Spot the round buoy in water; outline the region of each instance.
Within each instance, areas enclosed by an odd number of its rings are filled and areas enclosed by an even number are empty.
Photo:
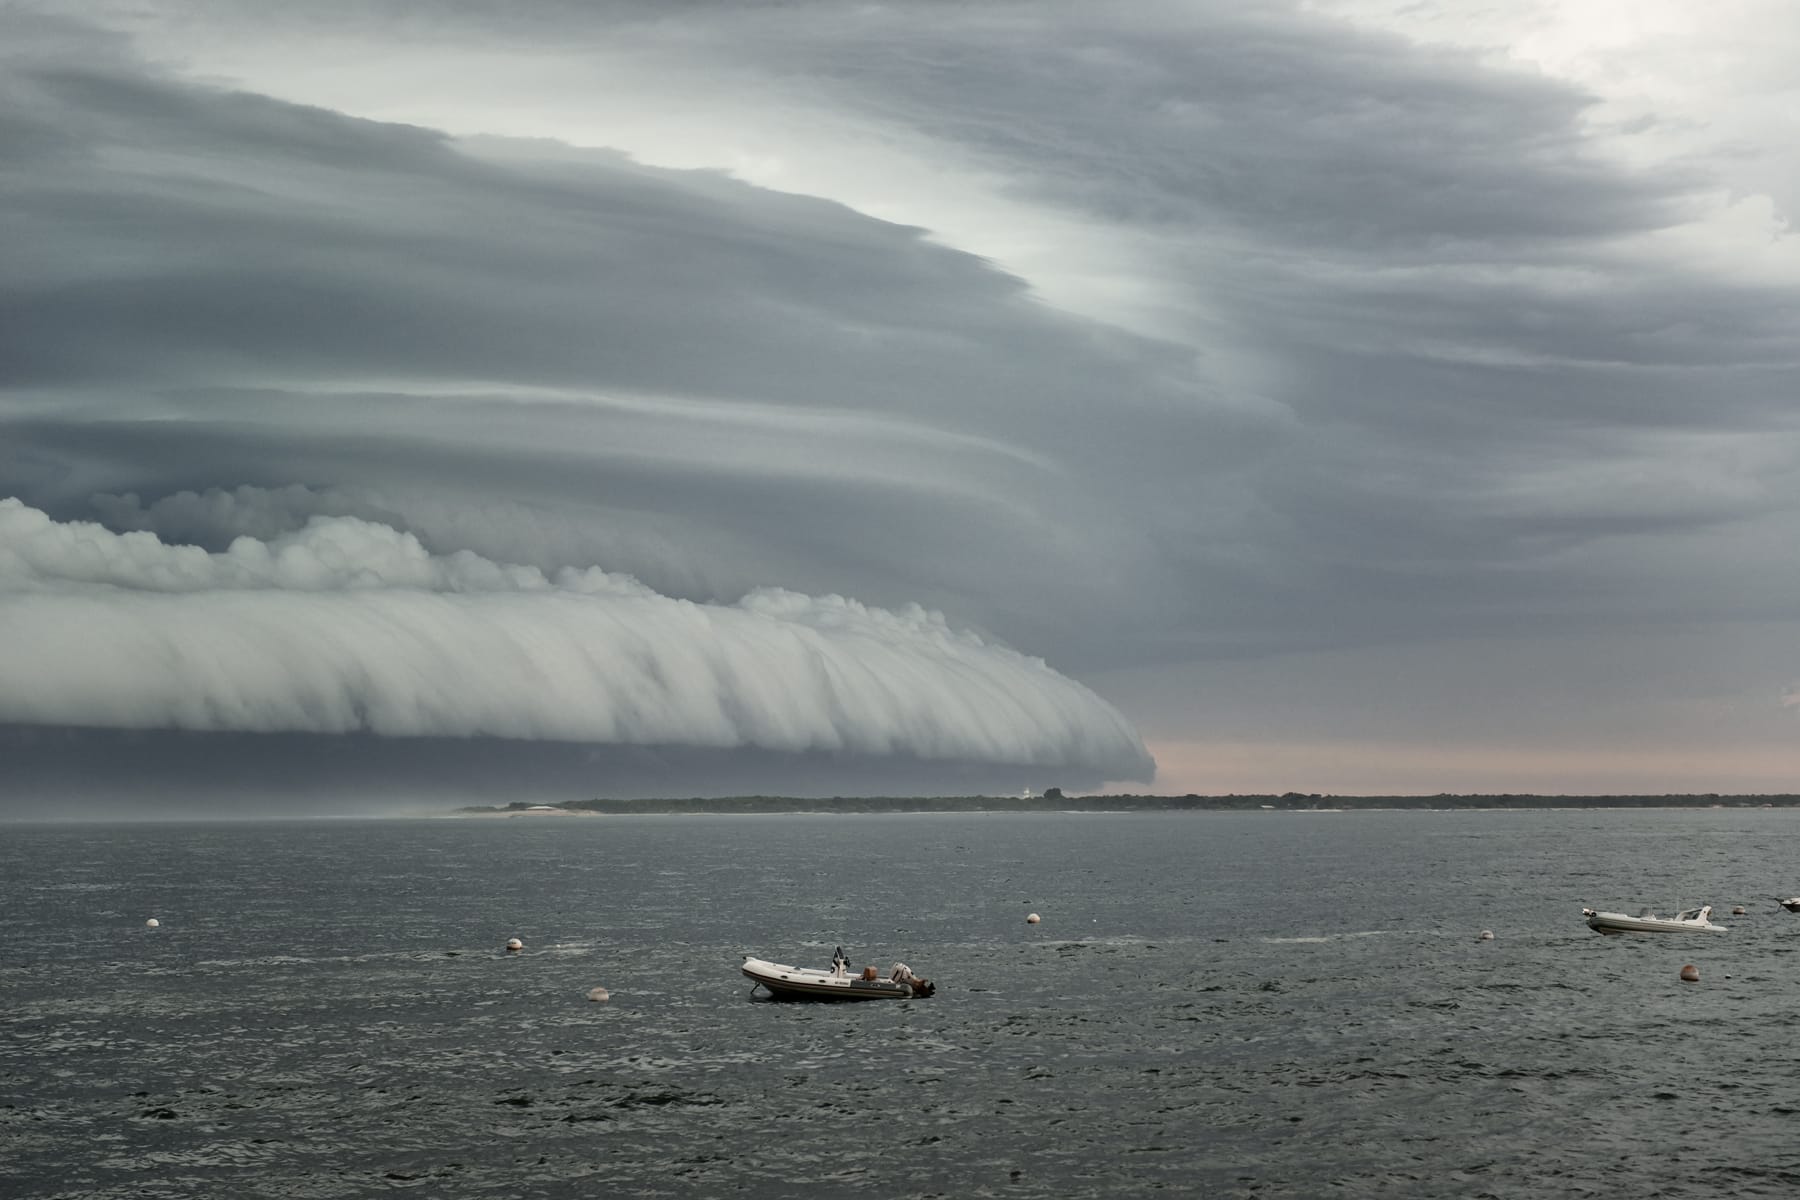
[[[1685,982],[1699,982],[1700,976],[1697,967],[1691,964],[1682,966],[1679,975],[1680,979]]]
[[[1737,916],[1747,915],[1747,911],[1745,907],[1741,905],[1737,905],[1732,908],[1732,915]]]
[[[1484,929],[1478,935],[1477,940],[1482,941],[1494,940],[1495,935],[1493,931]]]
[[[508,953],[515,953],[520,952],[523,948],[523,943],[516,937],[508,940],[505,947]]]
[[[1040,915],[1034,912],[1029,914],[1026,919],[1027,923],[1032,924],[1036,924],[1040,923]]]
[[[605,1002],[610,999],[610,995],[607,989],[603,987],[595,987],[588,992],[587,996],[588,1000],[595,1002]]]
[[[148,928],[156,928],[160,927],[160,921],[155,918],[146,919],[145,926]]]

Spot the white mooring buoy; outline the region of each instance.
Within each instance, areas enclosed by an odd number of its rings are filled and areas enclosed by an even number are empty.
[[[1038,913],[1033,912],[1027,915],[1026,920],[1028,924],[1036,924],[1040,923],[1040,917]]]
[[[515,937],[508,940],[505,947],[508,953],[517,953],[523,950],[523,944],[521,940]]]
[[[148,928],[156,928],[160,927],[160,921],[155,918],[151,918],[145,921],[145,926]]]
[[[606,988],[602,987],[595,987],[588,992],[587,997],[589,1001],[598,1002],[607,1002],[610,998],[610,994]]]
[[[1495,934],[1490,930],[1485,929],[1480,931],[1477,938],[1478,941],[1485,941],[1494,940]]]

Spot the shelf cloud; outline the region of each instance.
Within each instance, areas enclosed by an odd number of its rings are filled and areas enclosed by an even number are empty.
[[[492,562],[467,552],[433,557],[407,533],[352,518],[313,517],[298,531],[267,541],[242,536],[218,553],[87,523],[60,523],[12,499],[0,511],[0,722],[74,727],[515,739],[883,755],[1073,769],[1147,779],[1151,761],[1126,719],[1092,692],[1034,659],[952,627],[923,608],[884,612],[842,597],[759,589],[731,605],[706,605],[663,597],[633,580],[589,568],[553,572]]]

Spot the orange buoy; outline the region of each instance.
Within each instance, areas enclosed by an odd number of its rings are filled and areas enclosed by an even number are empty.
[[[1682,981],[1687,982],[1699,982],[1700,976],[1697,967],[1689,963],[1681,968],[1679,976]]]

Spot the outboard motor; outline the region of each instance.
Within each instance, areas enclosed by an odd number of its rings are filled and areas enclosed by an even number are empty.
[[[892,981],[905,984],[910,987],[914,996],[921,997],[928,997],[935,993],[935,986],[928,980],[917,977],[905,963],[896,962],[890,975]]]

